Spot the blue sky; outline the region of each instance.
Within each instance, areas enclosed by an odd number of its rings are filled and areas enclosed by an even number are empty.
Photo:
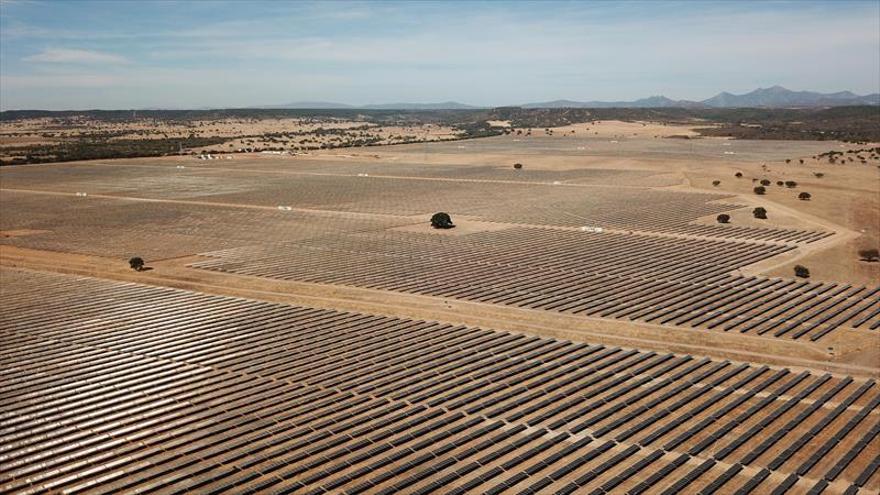
[[[0,0],[0,105],[1,109],[170,108],[235,107],[278,104],[297,101],[328,101],[354,103],[458,101],[477,105],[501,105],[560,99],[589,100],[625,100],[660,94],[673,98],[703,99],[723,90],[739,93],[779,84],[796,90],[880,92],[880,5],[879,1],[715,2],[687,1],[611,2],[372,2],[90,1]]]

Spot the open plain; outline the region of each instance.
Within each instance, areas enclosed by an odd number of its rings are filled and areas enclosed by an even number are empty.
[[[177,156],[2,167],[0,171],[0,363],[0,493],[720,493],[879,493],[880,473],[880,263],[861,260],[859,252],[880,245],[880,159],[829,161],[816,156],[863,146],[832,141],[752,141],[699,136],[689,127],[643,122],[600,121],[469,140],[313,151],[300,155],[236,154],[220,161]],[[434,231],[427,220],[437,211],[449,212],[457,228]],[[126,261],[143,256],[148,269],[133,272]],[[810,278],[795,277],[795,265],[808,267]],[[757,206],[766,209],[767,219],[754,218]],[[764,195],[753,190],[767,180]]]

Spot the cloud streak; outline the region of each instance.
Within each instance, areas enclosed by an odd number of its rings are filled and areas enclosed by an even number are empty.
[[[50,48],[36,54],[24,57],[22,60],[26,62],[39,63],[62,64],[75,64],[98,65],[110,64],[113,65],[131,63],[126,57],[120,55],[98,51],[63,48]]]

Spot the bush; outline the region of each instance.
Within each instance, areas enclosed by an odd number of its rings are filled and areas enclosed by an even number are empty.
[[[862,261],[873,262],[880,261],[880,250],[876,249],[864,249],[859,251],[859,255]]]
[[[758,219],[767,219],[767,212],[765,208],[761,207],[758,207],[754,208],[753,213],[754,217]]]
[[[736,172],[735,175],[736,178],[740,178],[744,176],[743,175],[742,172]]]
[[[752,190],[758,195],[763,195],[767,192],[766,191],[765,187],[761,186],[757,186],[759,187],[756,187]]]
[[[781,181],[777,181],[776,184],[778,186],[783,186],[784,184],[784,182],[780,180]]]
[[[798,199],[805,201],[807,201],[811,199],[811,194],[807,192],[803,192],[798,195]]]
[[[796,265],[794,268],[794,272],[797,277],[804,278],[808,278],[810,277],[810,273],[808,268],[801,265]]]
[[[761,185],[764,186],[769,186],[771,183],[771,181],[767,179],[762,179],[760,182]]]
[[[451,218],[448,213],[443,212],[439,212],[434,214],[431,218],[431,226],[438,229],[445,229],[454,228],[455,226],[452,222]]]
[[[523,168],[523,165],[520,163],[516,163],[512,166],[515,167],[513,168],[518,170]]]
[[[718,223],[720,223],[724,224],[729,223],[730,219],[730,216],[726,214],[718,214],[717,219]]]
[[[721,181],[719,180],[714,180],[712,183],[713,186],[718,187],[721,183]]]
[[[129,260],[129,264],[132,269],[138,271],[142,271],[144,267],[145,264],[143,259],[139,257],[133,257]]]
[[[820,178],[824,177],[824,173],[820,172],[815,172],[814,175],[816,178]]]
[[[791,188],[795,188],[797,185],[798,184],[794,181],[786,181],[785,183],[786,187]]]

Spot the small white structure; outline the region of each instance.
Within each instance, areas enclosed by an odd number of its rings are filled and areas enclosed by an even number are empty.
[[[596,227],[584,226],[579,229],[584,232],[596,233],[600,233],[604,232],[604,229],[600,227]]]
[[[358,173],[357,176],[360,177],[369,177],[369,175],[365,173]]]
[[[284,211],[291,211],[292,209],[292,207],[288,206],[278,206],[278,209]]]
[[[87,195],[87,193],[83,192],[76,192],[76,196],[81,197],[86,197]]]

